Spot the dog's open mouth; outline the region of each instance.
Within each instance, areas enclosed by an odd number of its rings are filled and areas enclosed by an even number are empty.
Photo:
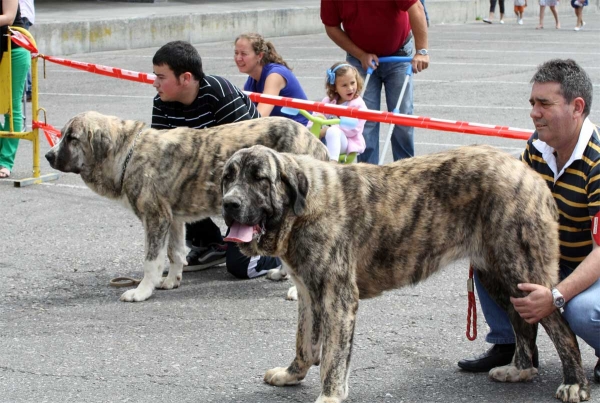
[[[248,243],[252,241],[255,235],[259,237],[264,233],[264,229],[258,224],[254,225],[248,225],[233,221],[229,229],[229,235],[223,240],[238,243]]]

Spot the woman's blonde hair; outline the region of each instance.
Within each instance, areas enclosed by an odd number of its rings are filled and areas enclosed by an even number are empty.
[[[350,65],[345,62],[338,62],[333,65],[327,70],[325,86],[327,96],[332,100],[336,98],[337,94],[335,83],[337,77],[342,76],[346,74],[350,71],[354,73],[357,84],[357,88],[356,93],[354,99],[358,97],[362,91],[364,83],[364,80],[355,67]]]
[[[270,41],[266,41],[260,34],[256,33],[245,33],[238,36],[235,40],[234,45],[241,39],[246,39],[250,43],[252,48],[256,55],[260,54],[262,51],[263,55],[260,64],[263,66],[269,63],[275,63],[280,64],[284,66],[290,70],[292,69],[277,52],[274,46]]]

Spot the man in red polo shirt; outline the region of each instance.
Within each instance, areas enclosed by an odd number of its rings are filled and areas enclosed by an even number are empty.
[[[387,107],[390,112],[395,108],[405,77],[408,63],[378,63],[378,57],[387,56],[412,56],[415,47],[417,51],[412,60],[413,72],[417,73],[427,68],[429,64],[427,28],[427,22],[423,6],[419,0],[385,0],[375,1],[353,0],[321,0],[321,19],[324,24],[328,36],[340,47],[347,52],[346,62],[356,67],[364,77],[369,66],[375,69],[370,79],[363,97],[368,109],[380,110],[382,84],[385,88]],[[414,156],[413,127],[395,126],[391,142],[394,160]],[[358,157],[359,161],[377,164],[379,160],[379,123],[367,121],[363,133],[368,148]],[[413,88],[411,76],[399,109],[400,114],[413,114]]]

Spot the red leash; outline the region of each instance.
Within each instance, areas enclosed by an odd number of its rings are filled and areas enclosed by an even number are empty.
[[[466,337],[471,341],[475,340],[477,336],[477,325],[476,304],[474,290],[474,281],[473,277],[474,273],[473,265],[470,265],[469,272],[469,278],[467,282],[468,298],[467,326]],[[471,317],[473,318],[472,323],[471,322]],[[471,329],[471,324],[472,326],[472,332]]]

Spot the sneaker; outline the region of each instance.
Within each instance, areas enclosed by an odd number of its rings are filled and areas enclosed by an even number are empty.
[[[519,19],[518,22],[519,25],[523,25],[523,20],[521,19]]]
[[[500,20],[500,22],[499,20],[500,24],[504,24],[504,20]]]
[[[491,24],[492,24],[492,21],[487,18],[485,18],[482,20],[484,23]]]
[[[202,270],[221,264],[225,263],[227,246],[226,244],[211,244],[207,247],[193,247],[186,258],[187,262],[187,266],[184,266],[183,271],[188,272]]]

